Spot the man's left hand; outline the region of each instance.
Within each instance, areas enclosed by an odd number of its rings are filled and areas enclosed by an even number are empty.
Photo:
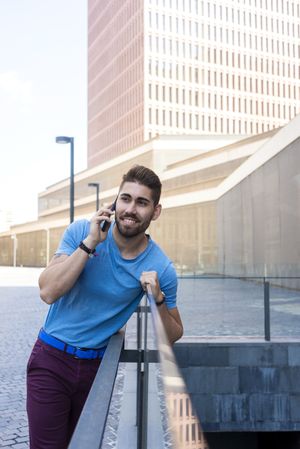
[[[150,272],[142,272],[140,279],[141,284],[145,292],[146,290],[147,292],[147,286],[148,284],[151,288],[152,293],[156,301],[156,302],[160,302],[163,298],[162,292],[161,291],[159,282],[157,272],[153,271],[148,271]]]

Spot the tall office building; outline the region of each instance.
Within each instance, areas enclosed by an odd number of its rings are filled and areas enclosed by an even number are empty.
[[[231,135],[253,135],[281,126],[293,118],[300,110],[300,5],[298,0],[99,0],[89,0],[88,95],[88,166],[92,167],[121,154],[158,134]]]

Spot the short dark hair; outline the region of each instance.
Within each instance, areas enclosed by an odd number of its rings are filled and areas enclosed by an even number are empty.
[[[134,182],[145,186],[149,188],[152,192],[152,197],[155,207],[159,202],[161,193],[161,189],[162,185],[160,180],[158,176],[150,169],[146,167],[139,165],[134,165],[127,173],[123,175],[122,181],[120,186],[120,190],[125,182]]]

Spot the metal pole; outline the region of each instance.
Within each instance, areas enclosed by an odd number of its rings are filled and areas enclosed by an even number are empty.
[[[72,138],[74,137],[70,138],[70,222],[71,224],[74,220],[74,138]]]
[[[148,392],[149,372],[148,349],[147,345],[148,327],[148,309],[146,301],[145,302],[144,327],[144,361],[143,366],[144,364],[143,379],[143,384],[142,415],[142,444],[141,449],[147,449],[148,421]]]
[[[15,235],[12,236],[13,242],[13,266],[16,267],[17,257],[17,236]]]
[[[270,341],[270,283],[264,279],[264,325],[265,339],[266,341]]]
[[[142,315],[140,306],[139,305],[137,312],[137,348],[138,352],[137,371],[137,382],[136,409],[136,425],[138,429],[137,435],[138,434],[139,435],[139,432],[141,420],[141,398],[142,390],[141,385],[142,381],[141,377],[142,355],[142,345],[141,341],[142,329]],[[138,437],[138,442],[139,440],[139,436]]]
[[[99,183],[97,183],[96,186],[96,211],[100,210],[99,209]]]

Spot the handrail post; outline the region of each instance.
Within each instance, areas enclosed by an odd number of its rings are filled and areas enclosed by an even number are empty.
[[[146,299],[142,310],[139,309],[140,316],[138,319],[139,330],[138,328],[138,344],[139,358],[137,376],[137,449],[147,449],[147,431],[148,409],[148,377],[149,365],[147,345],[148,321],[148,307],[146,307]],[[142,312],[144,315],[144,329],[142,329]],[[142,330],[144,331],[142,340]]]
[[[265,339],[266,341],[270,341],[270,282],[266,281],[265,276],[264,278],[264,327]]]
[[[148,348],[148,308],[145,300],[145,306],[146,304],[144,319],[145,317],[144,324],[144,349],[143,372],[143,388],[142,411],[142,442],[141,449],[147,449],[147,444],[148,410],[148,391],[149,371]]]
[[[142,316],[141,307],[139,306],[137,310],[137,348],[138,352],[137,371],[137,385],[136,392],[137,390],[136,397],[136,424],[138,430],[141,424],[141,406],[142,384],[141,372],[142,360],[142,344],[141,340],[142,334]]]

